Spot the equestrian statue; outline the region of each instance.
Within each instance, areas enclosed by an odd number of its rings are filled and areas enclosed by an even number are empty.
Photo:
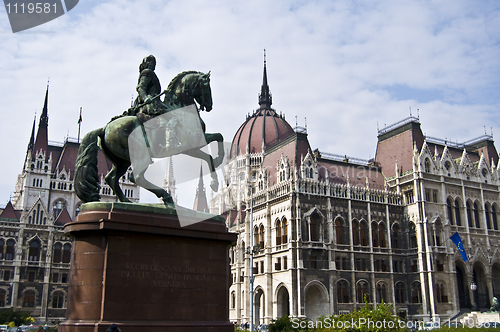
[[[119,187],[119,181],[131,165],[133,171],[130,180],[161,198],[166,206],[174,207],[173,199],[168,192],[147,180],[144,175],[153,158],[163,158],[178,154],[183,154],[205,160],[208,164],[211,175],[211,189],[218,191],[218,180],[215,170],[222,162],[224,157],[223,138],[220,133],[205,133],[205,124],[198,113],[203,110],[210,112],[212,108],[212,101],[210,83],[210,74],[193,71],[186,71],[179,74],[171,81],[166,90],[162,92],[159,80],[155,73],[156,60],[153,55],[146,56],[140,65],[137,89],[138,95],[132,106],[121,115],[114,117],[108,124],[85,135],[80,144],[75,169],[75,190],[78,197],[84,202],[100,201],[100,182],[97,166],[97,155],[99,147],[112,164],[112,168],[104,179],[121,202],[130,202]],[[218,142],[218,156],[215,158],[200,149],[214,141]]]

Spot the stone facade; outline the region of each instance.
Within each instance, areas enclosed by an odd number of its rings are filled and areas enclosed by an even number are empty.
[[[223,214],[230,231],[238,233],[238,241],[230,252],[233,283],[230,289],[230,319],[238,324],[249,322],[253,310],[254,324],[268,323],[281,316],[317,318],[321,315],[355,310],[364,304],[364,298],[375,306],[382,301],[393,304],[395,314],[411,319],[450,318],[462,310],[473,307],[489,308],[492,297],[500,295],[500,256],[498,250],[500,242],[497,219],[500,189],[498,155],[490,135],[459,144],[424,136],[420,128],[420,120],[412,116],[379,131],[376,158],[368,161],[321,152],[310,148],[305,128],[293,128],[272,108],[266,69],[264,65],[264,80],[259,101],[260,108],[249,115],[234,136],[225,173],[223,188],[210,201],[211,212]],[[457,231],[460,235],[469,258],[466,263],[449,237]],[[478,287],[474,293],[470,286],[473,281]]]

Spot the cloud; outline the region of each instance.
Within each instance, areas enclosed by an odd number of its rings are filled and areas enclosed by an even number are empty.
[[[463,141],[484,134],[484,126],[498,128],[499,38],[499,5],[494,1],[471,3],[467,1],[271,1],[234,2],[226,0],[147,1],[117,0],[101,1],[82,1],[69,13],[55,20],[24,32],[12,34],[7,22],[0,23],[2,42],[0,49],[0,88],[3,92],[0,112],[7,120],[0,122],[0,139],[4,142],[3,151],[9,157],[2,167],[4,175],[0,180],[0,201],[6,202],[22,166],[35,110],[40,114],[47,80],[50,76],[49,109],[49,140],[63,141],[66,136],[77,136],[79,107],[83,108],[82,133],[103,126],[110,118],[126,109],[135,95],[139,63],[145,55],[154,54],[157,59],[157,73],[164,88],[175,75],[184,70],[212,71],[213,112],[201,114],[209,132],[221,132],[229,142],[247,114],[256,108],[262,79],[263,48],[267,48],[267,67],[274,108],[285,115],[291,125],[307,123],[311,146],[324,151],[367,159],[375,154],[377,127],[396,122],[408,116],[410,106],[414,115],[418,107],[424,131],[431,136]],[[192,204],[192,198],[188,197],[186,205]]]

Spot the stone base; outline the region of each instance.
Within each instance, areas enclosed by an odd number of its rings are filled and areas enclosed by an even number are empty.
[[[112,323],[116,323],[123,331],[146,331],[150,332],[169,331],[177,332],[198,331],[234,331],[233,324],[228,321],[230,276],[228,248],[236,239],[236,234],[228,233],[221,217],[177,209],[195,223],[185,227],[180,227],[176,212],[161,205],[145,205],[122,203],[85,203],[76,221],[65,225],[65,231],[74,237],[68,292],[67,320],[58,326],[61,332],[104,332]]]

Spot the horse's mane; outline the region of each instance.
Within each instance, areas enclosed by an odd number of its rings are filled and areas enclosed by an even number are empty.
[[[173,78],[166,89],[168,94],[173,94],[175,93],[175,89],[178,85],[184,76],[191,74],[201,73],[197,71],[184,71],[180,73]]]
[[[194,76],[198,79],[205,74],[201,72],[197,71],[183,71],[175,76],[171,81],[167,87],[164,99],[164,103],[169,107],[178,108],[176,107],[185,106],[182,104],[186,102],[185,97],[185,93],[192,93],[194,88],[192,84],[197,81],[195,80],[182,87],[182,91],[177,91],[182,82],[184,78],[190,75]],[[192,99],[192,96],[188,97]],[[180,95],[177,93],[180,92]]]

